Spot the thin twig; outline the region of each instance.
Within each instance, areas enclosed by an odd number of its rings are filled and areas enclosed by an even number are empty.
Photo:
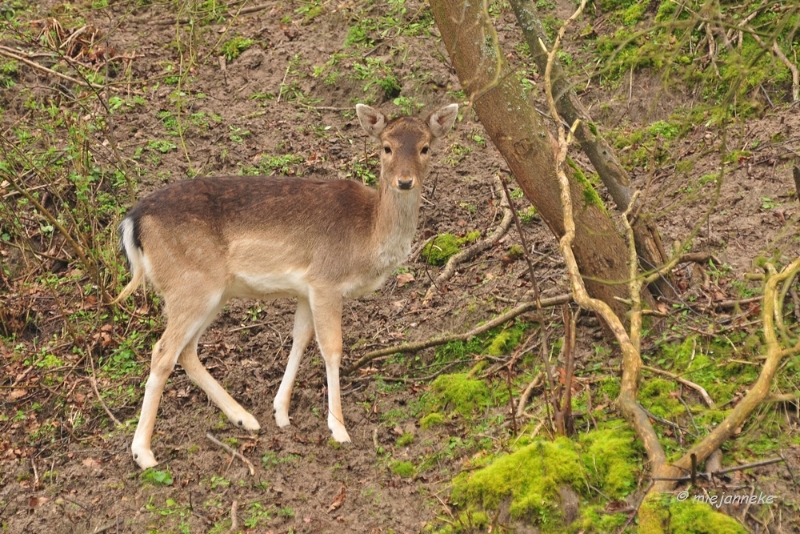
[[[516,416],[518,418],[522,417],[527,403],[530,396],[535,388],[542,384],[543,375],[540,371],[528,385],[520,396],[517,407]]]
[[[234,532],[238,530],[238,521],[237,512],[238,504],[236,500],[233,500],[231,507],[231,513],[230,511],[231,519],[231,526],[228,532],[230,533]]]
[[[290,60],[287,65],[285,73],[282,81],[279,87],[278,94],[279,92],[278,97],[276,101],[276,104],[280,103],[280,102],[282,95],[284,85],[290,69],[292,63]]]
[[[96,382],[95,368],[93,363],[93,359],[91,355],[92,346],[88,351],[88,358],[90,363],[92,374],[90,378],[90,382],[99,402],[107,414],[116,425],[120,427],[124,426],[114,415],[110,410],[102,398],[98,390]]]
[[[210,432],[206,433],[206,437],[215,444],[227,451],[231,455],[238,458],[244,462],[248,467],[252,477],[255,473],[255,469],[252,463],[245,457],[240,453],[221,441],[215,438]]]
[[[642,369],[671,378],[682,384],[695,390],[700,394],[704,401],[710,409],[716,409],[716,405],[707,392],[703,387],[680,376],[670,372],[649,366],[643,365]]]
[[[508,188],[503,178],[498,176],[498,179],[502,186],[505,194],[505,198],[510,210],[518,232],[523,251],[523,254],[526,261],[532,286],[534,291],[534,300],[539,301],[539,290],[537,281],[534,272],[530,257],[526,240],[518,217],[510,196]]]
[[[75,78],[58,72],[16,54],[10,49],[0,45],[0,55],[2,55],[26,64],[34,68],[71,82],[80,86],[85,86],[87,84]],[[104,89],[104,87],[96,84],[88,83],[89,88],[90,87],[97,89]]]

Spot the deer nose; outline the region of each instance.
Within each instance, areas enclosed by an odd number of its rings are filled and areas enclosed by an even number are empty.
[[[408,190],[412,188],[414,182],[413,178],[410,178],[406,179],[397,179],[398,187],[403,190]]]

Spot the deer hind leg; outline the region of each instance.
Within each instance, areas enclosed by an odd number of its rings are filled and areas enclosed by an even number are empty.
[[[292,347],[288,358],[287,367],[274,401],[275,417],[277,426],[283,428],[291,423],[288,415],[293,387],[302,357],[314,333],[314,325],[309,300],[298,296],[298,303],[294,321]]]
[[[168,308],[168,322],[164,333],[153,349],[150,374],[146,383],[140,418],[131,445],[131,450],[135,461],[143,469],[155,466],[157,462],[151,450],[151,440],[161,396],[168,378],[179,356],[190,342],[194,341],[213,317],[213,313],[219,308],[220,296],[207,300],[193,299],[198,305],[185,307],[174,311]]]
[[[342,298],[340,294],[321,294],[312,292],[310,302],[317,339],[326,367],[328,394],[328,425],[336,441],[342,443],[349,443],[350,439],[345,427],[342,411],[339,377],[339,369],[342,357],[342,335],[341,328],[342,306]]]
[[[250,431],[257,431],[261,429],[257,420],[226,392],[224,388],[213,378],[200,361],[197,354],[197,343],[202,332],[202,329],[184,349],[178,360],[191,380],[204,391],[208,397],[228,418],[232,424]],[[211,320],[216,314],[216,310],[211,316]]]

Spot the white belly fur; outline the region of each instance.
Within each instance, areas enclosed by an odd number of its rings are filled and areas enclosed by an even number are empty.
[[[305,277],[307,272],[303,271],[290,271],[283,273],[260,273],[256,274],[236,273],[234,277],[233,292],[236,296],[258,298],[288,296],[308,296],[308,283]]]

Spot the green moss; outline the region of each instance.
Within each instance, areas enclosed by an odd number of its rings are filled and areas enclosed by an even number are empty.
[[[655,415],[664,418],[669,419],[680,414],[684,413],[685,409],[681,403],[674,397],[673,392],[678,388],[674,382],[659,378],[650,378],[644,382],[640,391],[640,403],[648,410]]]
[[[392,473],[400,476],[404,478],[409,478],[414,476],[415,468],[411,462],[393,461],[390,465],[390,469]]]
[[[581,436],[582,458],[591,484],[601,489],[603,493],[613,498],[620,499],[629,494],[636,486],[636,473],[638,465],[638,455],[634,446],[634,436],[629,430],[609,429],[592,432]]]
[[[487,355],[497,356],[507,354],[518,346],[527,327],[525,323],[517,323],[512,327],[501,332],[494,338],[486,350]]]
[[[747,532],[735,519],[722,513],[715,511],[710,505],[703,502],[696,502],[691,498],[680,502],[669,495],[660,495],[654,494],[647,497],[640,508],[639,515],[639,534],[648,534],[741,534]]]
[[[758,367],[729,361],[733,354],[733,349],[727,341],[704,343],[699,337],[691,336],[679,344],[666,345],[661,348],[661,357],[658,363],[705,388],[714,401],[721,405],[731,401],[739,389],[749,386],[757,377]],[[752,352],[758,352],[759,347],[753,347]],[[742,359],[743,355],[739,354],[735,359]]]
[[[221,49],[222,54],[230,61],[237,58],[255,42],[251,39],[246,39],[240,36],[236,36],[222,44]]]
[[[601,209],[606,214],[606,210],[604,204],[591,182],[587,178],[583,172],[571,158],[567,156],[567,161],[569,165],[573,170],[573,176],[582,187],[584,208],[594,205]]]
[[[654,137],[660,137],[665,140],[670,140],[676,138],[680,133],[679,127],[662,120],[660,120],[651,124],[647,129],[647,133]]]
[[[458,253],[462,246],[472,243],[481,237],[480,231],[475,230],[460,238],[452,234],[448,233],[441,234],[425,245],[422,252],[422,256],[431,265],[444,265],[450,257]]]
[[[606,511],[606,505],[592,505],[582,507],[580,511],[580,516],[571,527],[571,531],[595,532],[618,532],[621,527],[628,521],[628,515],[624,513],[610,514]]]
[[[431,385],[437,411],[446,408],[457,412],[463,416],[469,417],[476,408],[485,406],[489,402],[490,396],[489,389],[483,380],[473,379],[467,373],[463,374],[441,375]]]
[[[414,440],[414,435],[410,433],[405,433],[397,439],[396,444],[398,447],[402,447],[410,445]]]
[[[475,506],[485,509],[496,509],[504,499],[510,499],[510,513],[512,517],[528,519],[538,524],[550,524],[558,521],[560,517],[558,506],[558,488],[563,484],[576,488],[585,488],[585,470],[574,444],[566,438],[559,438],[553,442],[538,441],[511,454],[497,458],[492,464],[478,471],[462,473],[453,480],[454,487],[451,499],[455,503]]]
[[[426,429],[432,428],[432,427],[443,424],[445,421],[445,417],[441,413],[435,412],[424,417],[420,420],[420,424],[421,428]]]
[[[524,251],[521,246],[515,244],[510,247],[509,248],[506,254],[510,259],[517,259],[523,257]]]
[[[649,4],[641,2],[637,2],[629,6],[622,14],[622,21],[624,25],[629,26],[635,25],[641,18]]]
[[[605,394],[609,400],[617,399],[615,398],[619,395],[620,389],[620,382],[618,378],[614,377],[607,377],[602,379],[599,383],[598,387],[597,392],[601,394]]]
[[[475,354],[506,354],[519,344],[524,334],[530,325],[521,321],[517,321],[511,326],[504,329],[495,328],[482,335],[474,337],[467,342],[453,341],[436,350],[436,362],[443,362],[466,359]]]
[[[637,3],[636,0],[599,0],[599,4],[603,11],[611,11],[623,8],[627,8],[632,5]]]

